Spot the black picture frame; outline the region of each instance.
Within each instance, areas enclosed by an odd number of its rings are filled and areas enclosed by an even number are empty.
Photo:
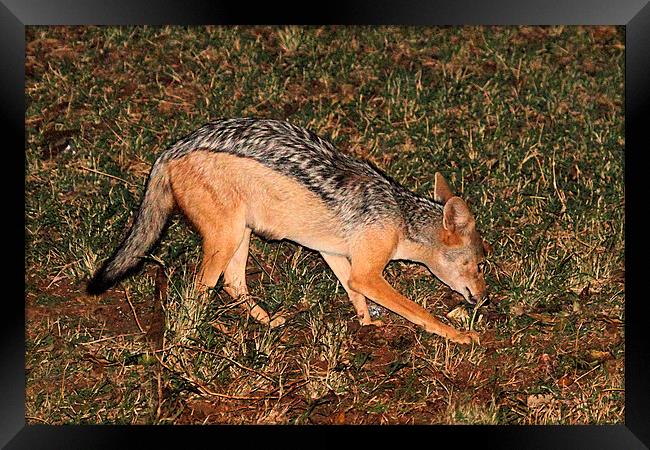
[[[580,449],[648,448],[650,441],[648,405],[650,370],[648,340],[643,334],[646,307],[639,282],[642,272],[640,237],[643,211],[642,198],[644,167],[641,160],[648,141],[643,132],[650,101],[650,6],[645,0],[575,1],[467,0],[402,2],[377,1],[331,2],[302,6],[269,2],[265,6],[235,2],[186,0],[152,4],[144,0],[93,1],[87,0],[0,0],[0,36],[3,68],[0,86],[0,109],[6,130],[2,136],[3,149],[16,167],[9,170],[3,191],[7,214],[4,221],[16,235],[24,232],[24,207],[24,173],[25,127],[24,61],[26,25],[70,25],[91,24],[122,25],[153,24],[300,24],[499,25],[577,25],[624,25],[626,38],[625,135],[625,234],[635,244],[626,246],[626,305],[625,424],[598,426],[453,426],[375,427],[327,427],[326,434],[334,444],[355,434],[366,445],[387,442],[387,433],[408,436],[403,442],[417,443],[421,437],[423,445],[451,445],[457,447]],[[59,426],[25,425],[25,310],[17,295],[4,295],[0,348],[1,367],[0,376],[0,445],[10,448],[92,448],[141,447],[159,439],[170,447],[206,438],[214,445],[226,444],[224,433],[244,444],[248,442],[268,445],[259,436],[272,431],[277,445],[312,445],[315,431],[323,432],[322,427],[192,427]],[[7,267],[4,272],[11,285],[19,285],[25,274],[11,259],[15,253],[24,257],[24,245],[10,233],[5,241]]]

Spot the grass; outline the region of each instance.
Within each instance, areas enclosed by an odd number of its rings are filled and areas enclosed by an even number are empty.
[[[304,27],[28,27],[26,49],[26,245],[27,379],[26,404],[28,423],[365,423],[603,424],[624,422],[624,202],[623,29],[612,27]],[[271,330],[247,318],[219,288],[209,302],[198,301],[190,282],[199,260],[199,240],[181,217],[175,217],[146,269],[99,298],[83,295],[84,282],[119,242],[137,206],[150,165],[161,150],[211,118],[253,116],[286,119],[327,136],[344,151],[369,159],[415,192],[431,193],[434,172],[439,169],[474,211],[480,231],[493,248],[487,277],[493,302],[476,310],[459,310],[460,298],[416,264],[391,263],[385,276],[400,291],[449,323],[481,332],[482,346],[460,347],[426,333],[398,316],[377,308],[386,328],[359,327],[343,289],[318,255],[289,242],[269,243],[253,237],[248,270],[250,291],[268,311],[288,315],[286,326]]]

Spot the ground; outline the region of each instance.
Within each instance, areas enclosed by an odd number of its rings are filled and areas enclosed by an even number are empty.
[[[25,263],[27,423],[195,423],[395,424],[400,423],[570,424],[623,423],[624,419],[624,79],[624,33],[621,27],[28,27],[26,47],[26,259]],[[434,171],[441,171],[474,212],[479,229],[492,248],[487,267],[490,303],[473,310],[421,266],[403,262],[390,263],[384,275],[397,289],[455,327],[479,331],[482,345],[459,346],[427,333],[392,313],[376,308],[386,327],[360,327],[345,293],[319,255],[289,242],[252,241],[248,269],[250,290],[269,311],[287,315],[287,325],[273,330],[249,320],[218,287],[209,302],[196,301],[191,282],[199,261],[199,239],[182,217],[175,216],[143,270],[100,297],[84,295],[84,283],[123,237],[139,201],[150,165],[161,150],[212,118],[241,116],[285,119],[330,138],[341,150],[368,159],[415,192],[431,196]]]

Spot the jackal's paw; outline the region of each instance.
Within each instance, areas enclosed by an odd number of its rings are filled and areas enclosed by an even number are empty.
[[[386,324],[381,320],[375,320],[367,319],[364,321],[365,320],[360,321],[361,325],[364,326],[370,326],[370,325],[378,327],[382,327]]]
[[[480,345],[480,341],[479,334],[473,331],[466,332],[458,332],[458,334],[454,336],[449,338],[453,342],[461,344],[465,344],[467,345],[473,342]]]
[[[271,328],[275,328],[283,325],[286,321],[285,317],[283,316],[277,316],[271,320],[269,324]]]

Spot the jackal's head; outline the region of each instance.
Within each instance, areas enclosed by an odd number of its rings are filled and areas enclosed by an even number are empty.
[[[436,234],[433,240],[436,244],[429,251],[425,262],[431,272],[443,282],[458,293],[462,294],[465,299],[472,304],[486,296],[486,286],[483,270],[485,258],[486,246],[476,229],[475,220],[466,203],[460,198],[454,195],[446,181],[440,173],[435,173],[434,200],[444,205],[442,219],[442,223],[436,225],[433,229]]]

